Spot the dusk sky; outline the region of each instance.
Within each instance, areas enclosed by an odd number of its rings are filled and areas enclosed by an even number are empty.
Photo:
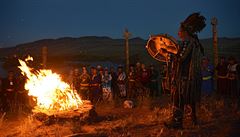
[[[146,39],[152,34],[167,33],[177,38],[177,33],[180,22],[184,20],[188,15],[194,12],[199,12],[207,18],[207,26],[199,35],[200,38],[210,38],[212,35],[210,21],[213,16],[217,17],[218,21],[218,32],[220,37],[240,37],[240,0],[0,0],[0,47],[5,47],[14,46],[18,44],[34,41],[47,38],[71,37],[92,36],[108,36],[114,38],[122,38],[124,29],[127,27],[132,34],[132,37],[140,37]]]

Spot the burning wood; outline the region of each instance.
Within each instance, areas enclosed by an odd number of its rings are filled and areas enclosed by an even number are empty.
[[[95,120],[96,117],[97,119],[97,115],[93,107],[92,106],[90,101],[83,100],[83,105],[77,109],[75,110],[71,110],[56,112],[51,114],[47,114],[42,112],[38,112],[36,111],[33,116],[39,121],[40,121],[46,124],[46,125],[50,125],[56,123],[63,123],[67,121],[70,122],[85,122],[91,120]]]
[[[39,118],[37,119],[45,119],[43,115],[41,114],[43,114],[47,117],[52,117],[71,118],[82,115],[83,114],[90,111],[93,108],[90,101],[83,101],[79,96],[76,91],[71,89],[69,84],[68,84],[61,80],[61,76],[55,73],[54,73],[50,70],[46,69],[42,69],[37,71],[32,68],[27,67],[27,60],[33,60],[29,58],[24,61],[19,59],[20,65],[19,67],[22,72],[23,75],[27,77],[27,82],[26,80],[25,88],[28,92],[28,96],[33,96],[36,102],[36,105],[33,110],[34,114]]]

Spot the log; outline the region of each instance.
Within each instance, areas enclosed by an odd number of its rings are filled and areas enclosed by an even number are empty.
[[[91,105],[90,101],[84,101],[82,106],[79,108],[75,110],[66,111],[62,111],[53,113],[49,113],[37,112],[35,109],[33,116],[34,118],[43,123],[46,125],[51,125],[57,123],[74,122],[91,122],[97,119],[97,114],[94,107]]]

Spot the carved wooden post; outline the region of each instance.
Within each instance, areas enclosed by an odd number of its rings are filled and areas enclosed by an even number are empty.
[[[129,31],[127,30],[129,29],[125,29],[124,35],[125,41],[126,39],[125,47],[125,51],[126,65],[126,74],[130,73],[129,72],[129,61],[130,63],[129,58],[129,39],[131,35]]]
[[[213,59],[214,63],[214,64],[215,69],[218,63],[218,48],[217,44],[218,46],[217,31],[217,18],[215,17],[214,16],[211,20],[212,29],[213,37],[213,47],[214,61]],[[215,79],[216,77],[216,71],[215,73]]]
[[[42,49],[42,60],[43,68],[46,68],[47,64],[47,57],[48,51],[47,46],[43,46]]]
[[[218,48],[217,43],[218,45],[217,32],[217,18],[215,17],[214,16],[211,20],[212,29],[213,37],[213,50],[214,58],[213,57],[214,64],[215,69],[218,63]],[[218,72],[214,71],[214,87],[215,91],[217,89],[216,84],[217,86],[217,73]]]

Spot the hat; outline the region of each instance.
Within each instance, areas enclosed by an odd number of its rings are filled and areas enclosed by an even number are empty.
[[[101,65],[97,65],[97,69],[100,69],[98,70],[102,69],[102,66]]]
[[[121,65],[119,65],[118,68],[123,68],[123,66]]]
[[[190,15],[181,23],[181,24],[180,28],[186,31],[190,34],[194,34],[199,32],[203,30],[202,29],[206,26],[205,20],[207,19],[203,16],[199,14],[201,13],[194,13]]]
[[[130,64],[129,67],[134,67],[134,65],[132,64]]]
[[[141,65],[141,63],[139,62],[137,62],[136,65]]]

